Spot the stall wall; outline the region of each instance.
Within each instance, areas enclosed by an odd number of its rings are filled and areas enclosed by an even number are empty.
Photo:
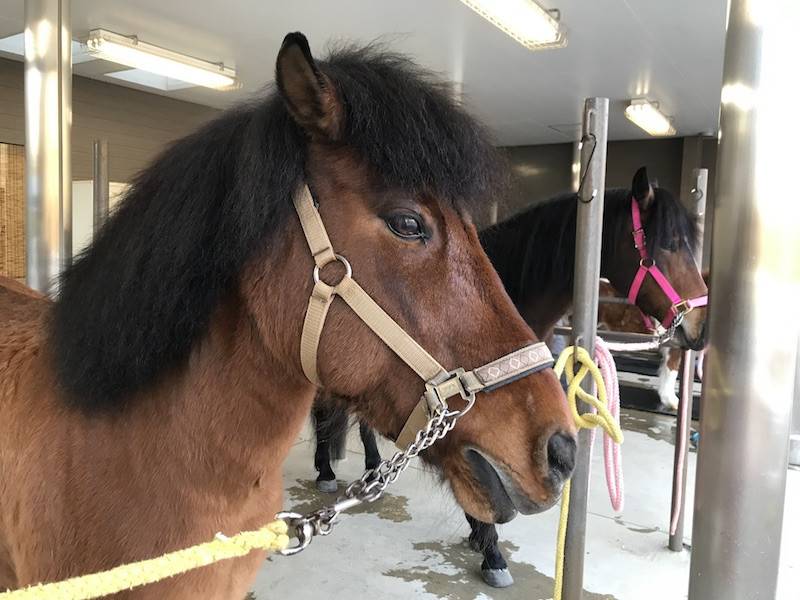
[[[499,220],[562,192],[571,191],[573,150],[573,143],[534,146],[523,146],[505,148],[514,174],[513,190],[507,204],[499,207],[498,216]],[[646,166],[651,179],[678,195],[680,191],[683,150],[683,138],[624,141],[613,141],[608,143],[606,183],[608,187],[629,187],[635,171],[641,166]]]
[[[74,180],[86,180],[92,177],[91,158],[93,138],[103,138],[108,141],[109,155],[109,178],[113,181],[128,182],[135,173],[147,165],[166,144],[187,134],[219,112],[215,109],[81,77],[73,77],[72,171]],[[25,140],[24,121],[24,86],[23,63],[0,58],[0,142],[23,145]]]

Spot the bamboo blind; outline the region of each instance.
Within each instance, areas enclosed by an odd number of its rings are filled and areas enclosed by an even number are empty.
[[[25,238],[24,159],[24,146],[0,143],[0,274],[13,278],[24,283],[25,275]]]

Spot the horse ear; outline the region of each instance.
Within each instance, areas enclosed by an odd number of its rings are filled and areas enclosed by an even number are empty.
[[[654,199],[654,191],[651,185],[647,174],[646,167],[643,166],[638,169],[633,178],[632,187],[632,194],[639,204],[642,211],[648,210]]]
[[[318,136],[331,141],[336,140],[339,136],[342,118],[342,107],[338,100],[334,86],[328,77],[320,71],[311,53],[306,37],[300,31],[287,34],[278,53],[276,65],[276,81],[279,90],[293,119],[313,137]]]

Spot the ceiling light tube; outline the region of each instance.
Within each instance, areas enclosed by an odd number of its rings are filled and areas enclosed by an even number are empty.
[[[99,58],[131,67],[200,86],[218,89],[234,87],[237,83],[235,70],[222,64],[217,64],[192,57],[144,42],[133,36],[125,36],[101,29],[95,29],[90,32],[85,44],[89,52]]]
[[[662,113],[655,104],[645,99],[633,99],[625,110],[625,115],[629,120],[652,136],[671,136],[676,134],[676,130],[672,124],[669,118]]]
[[[550,12],[532,0],[461,0],[461,2],[477,13],[530,50],[560,47],[566,46],[566,37],[560,26],[558,19]]]

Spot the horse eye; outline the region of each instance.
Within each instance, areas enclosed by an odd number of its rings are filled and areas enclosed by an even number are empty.
[[[384,218],[390,230],[396,235],[403,238],[412,239],[425,237],[425,230],[419,217],[415,215],[407,213],[396,213]]]

